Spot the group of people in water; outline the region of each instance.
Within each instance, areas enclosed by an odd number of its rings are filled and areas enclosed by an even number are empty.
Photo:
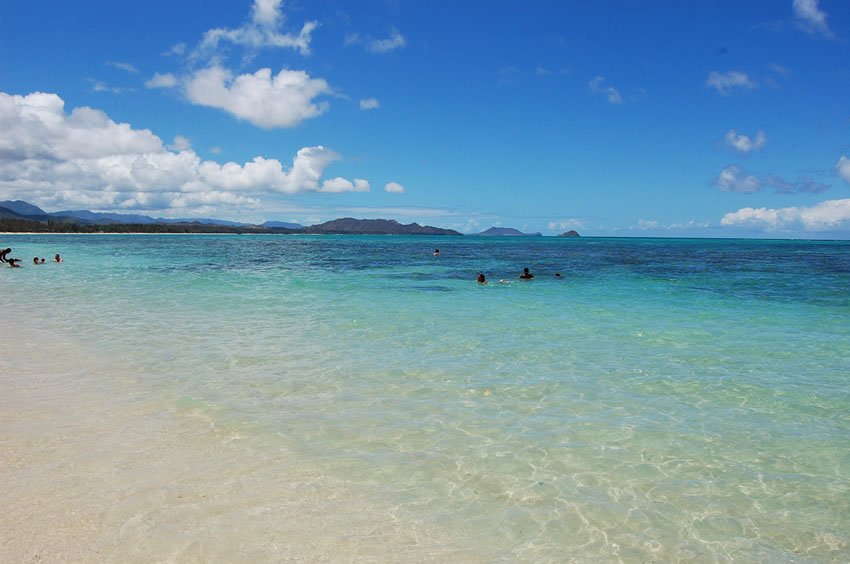
[[[534,279],[536,277],[530,271],[528,267],[525,267],[519,277],[520,280],[526,281]],[[479,273],[477,277],[477,283],[483,285],[490,284],[483,273]],[[435,257],[441,256],[440,249],[435,249],[433,253]],[[503,278],[498,281],[499,284],[511,283]],[[556,272],[554,275],[555,278],[562,278],[561,272]]]
[[[4,249],[0,249],[0,263],[4,263],[13,268],[21,268],[21,259],[8,257],[12,250],[11,248],[6,248]],[[45,264],[46,260],[45,258],[33,257],[33,265]],[[64,261],[58,253],[54,255],[53,263],[59,263]]]
[[[531,273],[527,267],[522,270],[524,271],[519,275],[519,279],[525,281],[531,280],[535,278],[534,274]],[[479,273],[477,277],[477,283],[483,285],[490,284],[483,273]],[[498,281],[499,284],[511,283],[507,281],[503,278]],[[554,275],[555,278],[561,278],[562,276],[558,271]]]

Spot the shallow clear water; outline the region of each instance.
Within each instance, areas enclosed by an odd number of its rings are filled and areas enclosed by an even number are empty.
[[[622,559],[629,561],[708,559],[803,561],[850,560],[850,242],[723,240],[243,236],[18,236],[0,240],[25,262],[23,269],[0,271],[8,319],[91,346],[132,373],[132,383],[180,419],[202,417],[255,438],[245,464],[266,449],[282,449],[364,497],[381,501],[398,519],[438,526],[481,557],[533,560]],[[67,262],[33,266],[32,256],[50,256],[61,251]],[[538,276],[530,283],[516,279],[526,265]],[[482,287],[474,282],[480,271],[493,283]],[[109,387],[110,376],[102,373],[97,385]]]

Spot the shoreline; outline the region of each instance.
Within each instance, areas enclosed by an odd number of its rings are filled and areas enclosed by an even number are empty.
[[[5,501],[0,523],[4,533],[0,561],[101,561],[248,560],[252,561],[364,559],[378,561],[464,560],[484,561],[477,553],[459,546],[438,528],[397,517],[393,509],[352,491],[347,483],[324,472],[321,467],[274,443],[232,427],[222,427],[198,410],[175,411],[174,400],[163,401],[144,385],[144,377],[59,334],[38,328],[0,329],[0,344],[26,358],[40,358],[26,365],[9,357],[0,358],[0,384],[5,391],[0,401],[0,443],[5,454],[0,461],[0,496]]]

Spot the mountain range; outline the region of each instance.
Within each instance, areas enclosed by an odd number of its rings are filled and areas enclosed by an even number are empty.
[[[155,218],[146,215],[94,212],[87,210],[69,210],[49,213],[34,205],[21,200],[9,201],[0,201],[0,231],[81,232],[115,232],[119,233],[138,232],[164,233],[280,233],[327,234],[431,235],[463,235],[457,231],[413,223],[402,224],[395,220],[342,218],[306,227],[296,223],[268,221],[258,225],[208,218],[187,218],[177,219]],[[476,235],[481,236],[513,237],[542,236],[541,233],[524,233],[514,228],[492,227]],[[580,237],[576,231],[568,231],[558,237]]]
[[[260,225],[241,223],[209,218],[166,219],[134,214],[103,213],[86,210],[71,210],[49,213],[36,206],[21,200],[0,202],[0,230],[17,231],[110,232],[177,232],[274,233],[341,234],[451,235],[463,235],[458,231],[428,226],[422,226],[416,223],[402,224],[394,220],[342,218],[306,227],[299,224],[276,221],[268,221]]]

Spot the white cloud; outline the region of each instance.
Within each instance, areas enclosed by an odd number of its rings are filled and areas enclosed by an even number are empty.
[[[724,74],[713,70],[709,75],[706,81],[706,87],[715,88],[721,95],[727,96],[736,90],[743,89],[749,90],[756,88],[757,84],[744,73],[740,71],[730,71]]]
[[[355,192],[365,192],[370,190],[370,185],[368,181],[361,179],[354,179],[353,182],[341,177],[336,177],[336,178],[325,180],[317,191],[332,193]]]
[[[168,73],[163,74],[156,72],[153,77],[144,83],[145,87],[149,89],[158,88],[172,88],[178,85],[178,80],[175,75]]]
[[[96,93],[100,93],[105,92],[116,94],[122,94],[128,92],[134,92],[134,88],[118,87],[114,87],[110,86],[104,82],[99,80],[89,79],[88,81],[92,84],[91,91]]]
[[[766,144],[767,140],[766,134],[762,131],[757,131],[755,137],[751,139],[749,136],[742,134],[739,136],[734,129],[727,131],[725,137],[726,145],[738,151],[746,154],[760,149]]]
[[[176,135],[172,143],[168,148],[177,152],[189,150],[192,148],[190,140],[184,136],[180,135]]]
[[[372,53],[382,54],[404,47],[406,44],[406,39],[396,29],[392,29],[389,37],[385,39],[373,39],[368,42],[366,46],[367,50]]]
[[[263,68],[252,74],[245,74],[234,77],[230,71],[218,66],[213,66],[196,72],[187,78],[184,84],[186,96],[194,104],[222,109],[239,118],[265,129],[295,127],[304,120],[321,115],[329,108],[327,102],[314,103],[314,97],[332,92],[325,79],[312,79],[305,71],[282,70],[273,77],[270,68]]]
[[[839,160],[835,167],[840,177],[846,182],[850,183],[850,160],[846,156],[842,156]]]
[[[267,48],[289,48],[299,51],[303,56],[310,53],[311,34],[319,26],[317,21],[307,21],[297,34],[282,32],[280,28],[285,19],[281,10],[282,0],[255,0],[251,11],[252,19],[239,28],[214,28],[205,32],[201,41],[190,57],[197,59],[218,59],[220,44],[226,42],[252,49]]]
[[[605,82],[605,78],[601,76],[597,76],[588,83],[588,87],[593,93],[605,95],[609,103],[614,104],[623,104],[623,99],[619,91],[612,86],[607,86],[603,84]]]
[[[784,78],[788,78],[791,74],[790,70],[783,66],[775,63],[768,64],[768,69],[774,73]]]
[[[818,0],[793,0],[793,10],[795,21],[800,28],[811,34],[819,34],[829,38],[833,37],[833,34],[829,27],[827,20],[828,15],[818,7]]]
[[[385,192],[392,193],[405,193],[405,187],[397,182],[388,182],[384,188]]]
[[[120,62],[110,61],[106,63],[107,66],[111,66],[120,70],[133,74],[138,73],[138,69],[133,65],[125,62]]]
[[[166,51],[161,54],[164,56],[170,56],[174,55],[179,56],[184,56],[186,49],[186,43],[181,42],[174,45]]]
[[[585,225],[584,221],[577,219],[560,219],[562,220],[549,221],[548,226],[549,230],[556,231],[577,230],[584,227]]]
[[[209,149],[209,151],[213,154],[218,155],[223,153],[223,149],[218,146],[214,146]]]
[[[828,185],[817,182],[808,177],[804,177],[801,181],[791,182],[786,180],[776,175],[769,175],[764,178],[764,184],[772,188],[778,193],[786,194],[797,193],[820,193],[829,189]]]
[[[820,193],[829,189],[829,185],[815,181],[809,177],[804,177],[800,180],[794,181],[788,181],[777,175],[768,175],[761,179],[747,172],[738,165],[732,164],[725,167],[713,184],[722,191],[744,193],[750,193],[757,192],[766,187],[771,188],[777,193],[783,194],[804,193]]]
[[[761,183],[755,176],[747,174],[740,166],[733,164],[723,169],[723,170],[715,182],[715,186],[722,191],[731,192],[735,192],[750,193],[759,191],[762,187]]]
[[[393,28],[390,33],[390,37],[383,39],[377,39],[367,35],[363,35],[359,33],[353,33],[347,34],[344,41],[345,46],[358,45],[364,45],[367,51],[374,54],[384,54],[406,46],[406,39],[397,29]]]
[[[640,219],[638,223],[638,229],[645,230],[657,229],[659,226],[659,222],[655,220],[650,220]]]
[[[375,98],[370,98],[366,99],[361,99],[359,102],[359,106],[361,110],[367,110],[376,109],[380,107],[379,101]]]
[[[727,226],[740,226],[760,228],[769,231],[797,229],[801,228],[806,231],[825,231],[846,228],[850,228],[850,199],[825,201],[810,207],[790,207],[777,209],[763,208],[743,208],[737,211],[725,214],[721,220],[721,224]]]
[[[63,100],[55,94],[35,93],[25,96],[14,96],[0,92],[0,194],[54,206],[80,206],[98,209],[195,209],[199,206],[256,206],[262,193],[292,194],[304,191],[364,191],[370,189],[367,180],[336,178],[323,181],[324,170],[341,157],[329,149],[319,146],[299,149],[288,170],[279,160],[258,156],[243,164],[202,160],[190,147],[187,139],[177,136],[171,146],[180,152],[169,151],[160,138],[148,130],[133,129],[129,124],[113,122],[104,112],[86,107],[76,108],[69,114],[65,113]]]

